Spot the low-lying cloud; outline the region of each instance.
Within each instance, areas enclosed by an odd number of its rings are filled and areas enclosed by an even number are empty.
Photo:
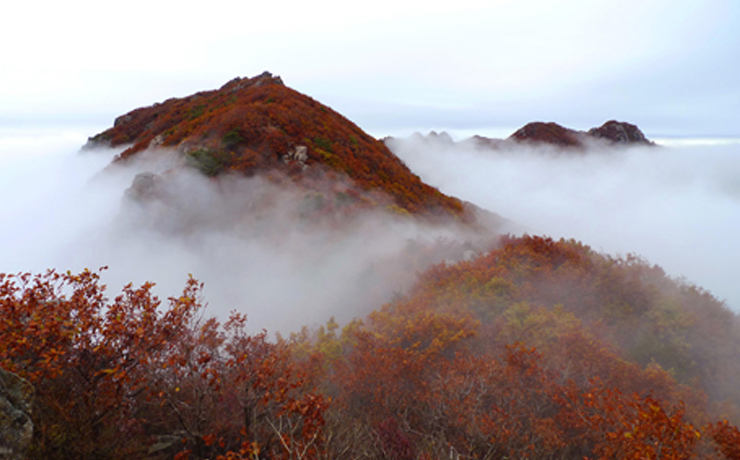
[[[167,154],[131,168],[107,168],[116,151],[78,152],[79,138],[46,134],[20,137],[0,132],[0,191],[4,199],[0,211],[0,272],[94,269],[108,265],[102,277],[113,297],[125,283],[156,282],[155,292],[163,297],[179,294],[189,273],[205,283],[204,295],[211,313],[224,317],[231,309],[247,313],[251,328],[287,332],[325,322],[332,315],[342,322],[365,314],[408,286],[419,266],[397,257],[416,242],[459,237],[454,229],[424,226],[380,212],[358,213],[339,229],[301,218],[307,191],[257,178],[214,181],[184,170],[168,176],[168,205],[156,201],[142,205],[124,197],[135,175],[143,169],[161,173],[172,165]],[[492,150],[471,144],[413,138],[389,140],[390,147],[423,179],[443,191],[509,218],[531,233],[579,239],[595,249],[612,254],[636,253],[665,268],[670,275],[681,276],[711,291],[736,311],[740,308],[740,287],[736,279],[740,249],[736,238],[740,231],[740,167],[737,144],[590,151],[586,153],[566,153],[553,149]]]
[[[204,295],[211,313],[223,318],[233,309],[247,314],[251,329],[288,332],[326,322],[333,314],[341,323],[368,313],[411,284],[419,267],[396,258],[416,242],[455,237],[455,229],[422,225],[381,210],[356,213],[340,223],[304,217],[319,197],[284,180],[277,182],[259,178],[231,178],[215,181],[186,168],[170,169],[179,157],[163,151],[128,167],[108,167],[116,151],[81,151],[65,143],[31,142],[21,148],[6,137],[4,145],[0,138],[1,184],[4,201],[0,214],[4,225],[0,227],[0,272],[42,272],[50,268],[74,272],[108,266],[102,277],[114,297],[126,283],[156,282],[155,292],[162,297],[177,295],[182,289],[189,273],[205,284]],[[134,176],[143,170],[161,174],[160,196],[140,202],[125,196]]]
[[[467,142],[453,143],[441,138],[414,136],[408,139],[390,139],[387,144],[407,165],[427,182],[445,193],[454,195],[519,223],[530,233],[578,239],[597,250],[613,254],[635,253],[664,268],[670,276],[682,277],[709,290],[735,311],[740,311],[740,284],[737,279],[740,262],[740,170],[740,144],[616,149],[594,147],[586,152],[564,152],[551,147],[520,147],[498,150]]]

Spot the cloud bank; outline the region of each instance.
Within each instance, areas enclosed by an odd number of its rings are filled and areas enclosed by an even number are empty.
[[[205,284],[204,295],[211,313],[223,318],[234,309],[247,314],[251,329],[288,332],[326,322],[333,314],[341,323],[370,312],[412,283],[416,272],[430,262],[413,250],[421,242],[432,243],[439,238],[456,239],[455,229],[424,226],[379,210],[360,212],[337,224],[336,220],[310,219],[311,210],[323,197],[291,185],[291,181],[276,182],[258,178],[213,180],[184,168],[168,172],[181,158],[163,151],[125,168],[108,167],[116,151],[84,151],[46,135],[12,139],[7,135],[0,139],[0,190],[5,198],[0,214],[0,272],[42,272],[50,268],[74,272],[108,266],[101,279],[109,286],[109,295],[115,296],[126,283],[156,282],[155,292],[162,297],[180,294],[189,273]],[[134,177],[143,170],[158,173],[164,184],[159,198],[141,202],[125,197]]]
[[[108,265],[102,277],[114,296],[125,283],[157,282],[156,292],[163,297],[179,294],[189,273],[205,283],[204,295],[211,312],[224,317],[231,309],[246,312],[252,328],[286,332],[325,322],[332,314],[342,321],[361,316],[404,289],[429,260],[410,262],[409,251],[420,241],[460,237],[453,229],[424,227],[380,213],[357,214],[341,231],[302,220],[301,214],[311,202],[305,191],[259,179],[215,182],[186,172],[168,179],[169,208],[155,202],[140,207],[123,197],[137,171],[163,172],[172,165],[167,154],[129,169],[106,169],[116,151],[77,152],[81,139],[68,133],[15,133],[0,133],[0,191],[4,199],[0,211],[0,272],[97,269]],[[740,310],[740,288],[736,281],[740,248],[740,200],[738,144],[703,145],[617,150],[593,150],[585,154],[564,153],[554,149],[491,150],[470,144],[417,138],[390,140],[390,146],[422,179],[444,191],[513,220],[531,233],[578,239],[598,250],[613,254],[636,253],[661,266],[672,276],[680,276],[709,290],[736,311]]]
[[[740,311],[740,284],[736,281],[740,265],[740,186],[740,143],[711,145],[705,144],[670,147],[617,149],[593,148],[586,153],[563,152],[550,147],[495,150],[466,142],[453,143],[446,139],[415,136],[408,139],[393,139],[388,142],[390,148],[430,185],[515,221],[530,233],[578,239],[597,250],[613,254],[635,253],[664,268],[670,276],[682,277],[709,290],[735,311]]]

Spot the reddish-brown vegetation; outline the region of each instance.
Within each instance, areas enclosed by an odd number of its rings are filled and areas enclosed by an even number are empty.
[[[223,326],[214,319],[202,319],[198,284],[191,278],[181,296],[170,299],[166,308],[151,293],[151,283],[134,290],[130,285],[114,300],[107,299],[97,274],[87,271],[78,275],[50,273],[33,277],[0,275],[0,366],[26,378],[36,389],[33,411],[34,437],[30,458],[59,459],[169,458],[207,458],[222,454],[252,458],[314,458],[321,449],[323,418],[328,399],[311,391],[303,374],[296,369],[285,346],[267,342],[265,334],[250,335],[245,332],[245,317],[235,313]]]
[[[362,190],[378,191],[390,197],[397,208],[406,212],[467,220],[471,219],[460,201],[442,194],[436,189],[425,184],[379,141],[371,137],[340,114],[312,99],[285,86],[279,78],[266,73],[257,77],[232,80],[218,90],[201,92],[185,98],[171,99],[149,107],[140,108],[118,118],[113,127],[91,138],[91,143],[115,146],[130,145],[119,157],[123,161],[150,147],[175,147],[204,173],[213,176],[228,171],[251,175],[277,168],[294,176],[294,180],[310,182],[327,170],[346,175]],[[305,158],[296,153],[300,145],[306,147]]]
[[[151,285],[127,287],[116,299],[108,299],[96,273],[0,276],[0,365],[27,379],[37,389],[32,417],[36,428],[30,458],[71,459],[159,458],[286,459],[362,458],[424,459],[443,458],[737,459],[740,437],[732,404],[738,402],[734,376],[738,366],[737,318],[708,294],[666,278],[662,271],[633,258],[613,259],[595,253],[582,244],[529,236],[503,239],[501,247],[473,261],[437,266],[422,275],[413,292],[342,328],[331,319],[325,327],[270,342],[265,333],[248,334],[245,316],[235,313],[224,323],[205,316],[199,299],[201,286],[190,278],[183,293],[163,304],[151,294]],[[643,334],[657,335],[661,340],[645,344]]]

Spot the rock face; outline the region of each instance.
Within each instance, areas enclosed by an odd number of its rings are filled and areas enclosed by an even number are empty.
[[[33,423],[30,416],[33,397],[33,387],[26,381],[17,375],[0,368],[0,460],[18,460],[23,459],[32,439],[33,431]]]

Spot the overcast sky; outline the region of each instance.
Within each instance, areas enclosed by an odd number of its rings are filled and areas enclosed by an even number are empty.
[[[282,76],[286,84],[335,108],[375,136],[433,129],[504,136],[529,121],[554,121],[578,129],[586,129],[613,118],[637,123],[649,137],[683,136],[698,137],[740,136],[740,2],[733,0],[621,0],[425,1],[381,0],[368,3],[329,0],[241,2],[222,0],[199,2],[136,0],[121,2],[39,0],[7,2],[0,8],[0,127],[11,128],[23,124],[83,124],[96,132],[110,126],[115,117],[139,106],[220,86],[234,76],[253,76],[267,70]]]

